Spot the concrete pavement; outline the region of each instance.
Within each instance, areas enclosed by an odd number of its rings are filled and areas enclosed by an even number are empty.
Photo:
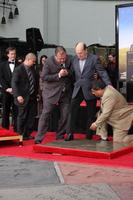
[[[13,157],[0,157],[0,199],[3,200],[53,200],[111,200],[131,200],[133,195],[132,184],[133,186],[133,171],[132,169],[104,167],[86,164],[65,163],[61,162],[53,162],[19,158]]]

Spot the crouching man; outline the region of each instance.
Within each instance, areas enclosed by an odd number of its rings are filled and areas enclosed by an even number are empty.
[[[106,86],[101,80],[97,80],[96,82],[95,80],[92,86],[92,92],[96,97],[100,97],[101,99],[101,107],[97,117],[96,121],[91,124],[90,129],[92,130],[96,130],[96,134],[101,136],[101,139],[107,139],[107,131],[106,127],[108,123],[111,125],[113,129],[113,141],[116,142],[122,142],[126,143],[133,142],[133,135],[128,135],[128,132],[133,123],[133,106],[129,106],[122,94],[121,94],[115,89],[111,86]]]

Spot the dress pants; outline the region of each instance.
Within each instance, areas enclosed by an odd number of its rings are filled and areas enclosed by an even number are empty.
[[[128,131],[130,130],[121,130],[114,128],[113,129],[113,140],[114,142],[123,143],[132,143],[133,145],[133,135],[128,135]]]
[[[76,119],[78,115],[78,111],[80,104],[83,100],[85,100],[86,104],[87,114],[87,120],[86,129],[85,131],[87,135],[93,135],[94,133],[95,132],[89,129],[89,128],[92,122],[94,122],[96,117],[96,99],[87,100],[83,98],[85,97],[84,96],[82,90],[81,88],[75,98],[74,97],[71,101],[70,112],[68,120],[67,129],[67,134],[72,133],[74,132],[76,121]],[[82,116],[81,117],[82,119]]]
[[[17,107],[14,103],[14,99],[12,95],[8,93],[3,93],[2,96],[2,127],[6,129],[9,129],[10,125],[10,113],[12,116],[12,123],[14,131],[17,132],[17,115],[18,111]]]
[[[30,97],[30,98],[27,104],[26,105],[22,105],[18,106],[18,112],[17,123],[18,133],[22,135],[23,135],[24,138],[29,137],[32,132],[34,129],[35,115],[36,117],[37,111],[37,104],[35,96],[34,98]]]
[[[55,106],[55,104],[50,103],[47,99],[43,100],[43,108],[42,113],[39,120],[38,127],[38,132],[35,138],[35,141],[42,141],[47,131],[48,131],[50,118],[52,112]],[[66,132],[66,128],[68,117],[70,106],[69,100],[65,93],[62,92],[62,94],[59,101],[58,100],[58,104],[60,112],[60,118],[58,124],[57,133],[57,137],[63,136]]]

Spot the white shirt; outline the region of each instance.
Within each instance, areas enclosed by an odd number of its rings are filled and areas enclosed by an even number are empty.
[[[79,64],[81,73],[83,72],[84,67],[86,60],[86,59],[82,60],[79,60]]]
[[[15,66],[15,61],[13,65],[13,63],[9,63],[9,66],[12,73],[13,73]]]

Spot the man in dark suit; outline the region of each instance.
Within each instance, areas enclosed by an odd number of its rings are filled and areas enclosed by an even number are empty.
[[[12,75],[17,65],[16,60],[16,50],[14,47],[10,47],[6,49],[6,53],[8,60],[0,64],[0,83],[2,87],[1,89],[2,91],[2,127],[8,129],[9,129],[10,123],[9,116],[10,118],[10,113],[12,113],[13,127],[15,132],[16,130],[17,132],[17,124],[16,126],[17,118],[17,108],[14,103],[13,96],[13,94],[11,84]]]
[[[31,134],[33,130],[34,124],[37,108],[37,103],[38,83],[38,77],[34,68],[34,65],[36,61],[36,56],[32,53],[28,53],[30,54],[27,54],[23,63],[18,66],[15,70],[13,74],[12,80],[12,84],[14,99],[16,106],[17,104],[18,110],[17,125],[18,133],[22,135],[25,140],[28,139],[33,139],[33,137],[29,134]]]
[[[43,100],[43,108],[42,113],[39,120],[38,129],[38,133],[35,138],[35,143],[41,143],[46,132],[47,132],[49,125],[49,121],[50,115],[55,105],[58,105],[60,110],[60,118],[58,126],[57,134],[56,139],[63,139],[66,131],[66,126],[69,110],[71,95],[72,91],[71,74],[70,70],[71,64],[70,58],[68,56],[64,47],[60,46],[58,46],[55,50],[55,55],[47,59],[42,72],[41,76],[43,81],[44,81],[42,94]]]
[[[87,137],[88,139],[92,139],[93,131],[89,129],[89,127],[94,120],[95,119],[96,111],[96,98],[91,92],[91,85],[94,78],[95,71],[96,72],[97,72],[101,78],[102,78],[106,85],[111,84],[111,83],[107,74],[96,55],[90,54],[88,52],[87,45],[82,42],[80,42],[76,44],[75,49],[76,55],[74,59],[73,58],[72,68],[74,75],[75,79],[74,88],[72,96],[71,106],[70,113],[68,121],[67,130],[67,136],[65,140],[67,141],[72,140],[74,139],[73,135],[75,124],[75,122],[78,110],[80,104],[84,99],[86,102],[87,107],[88,121],[86,127],[86,131]]]

